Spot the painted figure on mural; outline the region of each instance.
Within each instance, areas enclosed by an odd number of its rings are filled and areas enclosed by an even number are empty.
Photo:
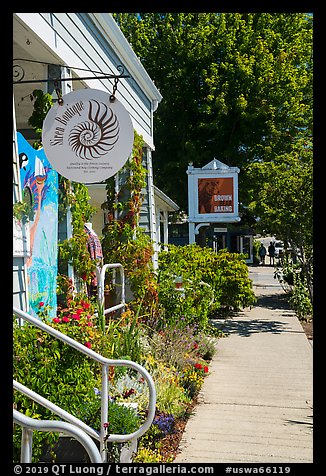
[[[26,261],[30,313],[36,316],[41,301],[49,308],[49,317],[55,317],[56,311],[56,288],[57,266],[57,244],[58,222],[58,174],[53,169],[46,157],[43,149],[35,150],[20,133],[17,133],[17,139],[19,156],[21,189],[24,195],[28,194],[34,211],[33,219],[29,222],[30,242],[30,255]]]

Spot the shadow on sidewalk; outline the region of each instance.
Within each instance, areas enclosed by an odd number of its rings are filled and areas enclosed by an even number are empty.
[[[290,310],[291,308],[288,302],[288,295],[279,293],[278,294],[272,293],[274,294],[266,294],[258,296],[257,297],[257,301],[255,305],[255,307],[259,307],[271,309]]]
[[[226,335],[235,334],[244,337],[248,337],[255,333],[261,333],[263,332],[275,334],[279,334],[286,331],[288,327],[286,323],[279,321],[266,321],[262,319],[255,319],[248,321],[238,320],[234,318],[226,321],[224,326],[223,331]]]
[[[245,320],[240,316],[243,311],[239,311],[225,320],[222,330],[226,335],[237,334],[243,337],[248,337],[255,333],[266,333],[279,334],[288,331],[288,324],[285,320],[280,321],[275,319],[271,320],[261,319],[255,319]],[[288,302],[288,296],[284,293],[274,293],[272,294],[265,294],[257,296],[257,301],[253,308],[267,309],[272,310],[290,311],[292,316],[291,308]],[[286,312],[281,316],[286,318]]]

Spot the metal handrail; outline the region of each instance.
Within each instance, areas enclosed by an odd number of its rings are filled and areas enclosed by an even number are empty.
[[[31,463],[32,457],[32,445],[33,433],[35,430],[49,432],[61,432],[73,437],[80,442],[87,452],[90,458],[91,463],[102,463],[102,459],[97,447],[89,435],[84,431],[72,424],[67,422],[50,420],[38,420],[28,417],[17,410],[13,409],[13,421],[22,427],[21,463]]]
[[[135,362],[127,360],[118,360],[106,358],[66,335],[27,313],[13,306],[13,313],[20,318],[32,324],[56,338],[79,351],[101,364],[102,368],[101,397],[101,428],[99,433],[100,449],[102,456],[102,461],[106,462],[107,456],[106,445],[106,441],[127,442],[138,438],[144,434],[150,426],[155,416],[156,396],[155,384],[151,376],[145,368]],[[105,425],[108,421],[108,386],[109,366],[126,366],[134,369],[142,375],[148,384],[149,390],[148,415],[144,422],[137,431],[132,433],[123,435],[115,434],[106,435],[106,430]],[[95,436],[93,432],[91,436]],[[62,412],[62,417],[65,418]]]
[[[79,419],[75,417],[68,412],[64,410],[44,397],[23,385],[15,380],[13,380],[13,388],[49,410],[68,422],[78,427],[82,430],[86,432],[92,437],[100,442],[100,433],[89,426]]]
[[[104,315],[117,310],[125,308],[125,279],[124,270],[123,266],[119,263],[112,263],[108,264],[104,264],[101,268],[96,266],[96,272],[98,284],[97,293],[97,299],[99,304],[103,306],[104,311]],[[104,309],[104,300],[105,302],[104,293],[104,287],[105,273],[108,269],[118,269],[120,273],[121,277],[121,303],[111,307]]]

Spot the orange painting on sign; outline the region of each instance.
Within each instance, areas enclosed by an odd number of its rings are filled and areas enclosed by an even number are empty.
[[[198,213],[200,214],[215,213],[234,213],[233,182],[233,178],[228,177],[224,178],[206,178],[198,179]]]

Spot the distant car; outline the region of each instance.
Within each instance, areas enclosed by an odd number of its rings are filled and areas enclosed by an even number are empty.
[[[283,242],[279,241],[277,242],[275,242],[275,256],[276,258],[280,258],[283,257],[284,253],[284,246]]]

